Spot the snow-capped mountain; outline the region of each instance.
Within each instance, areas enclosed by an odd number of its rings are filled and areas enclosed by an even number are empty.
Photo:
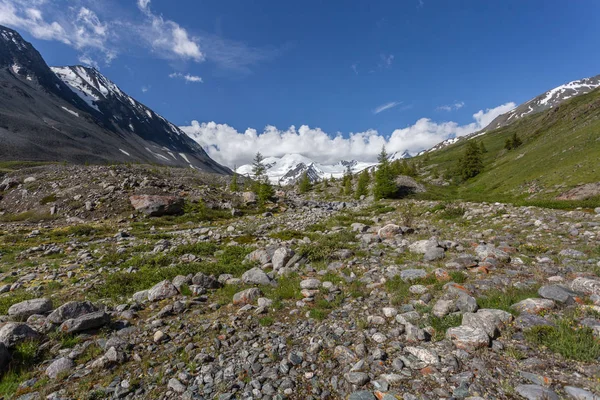
[[[200,146],[174,125],[125,93],[95,69],[80,66],[49,68],[37,50],[14,30],[0,26],[0,140],[3,144],[0,148],[0,160],[67,161],[77,163],[133,162],[154,163],[195,168],[216,173],[231,173],[228,169],[213,161]]]
[[[275,184],[286,185],[293,184],[299,180],[305,171],[311,181],[317,181],[326,178],[341,178],[349,167],[353,173],[357,173],[367,168],[373,167],[377,163],[371,163],[359,162],[354,160],[348,161],[344,161],[331,165],[317,163],[310,159],[299,154],[287,154],[282,157],[268,157],[263,160],[263,164],[266,168],[266,173],[271,183]],[[239,167],[236,171],[239,175],[252,176],[252,165],[248,164]]]
[[[544,111],[557,106],[563,102],[571,98],[588,93],[600,86],[600,75],[573,81],[554,88],[522,104],[508,112],[497,117],[488,125],[482,130],[460,137],[450,138],[443,141],[430,148],[419,153],[419,155],[438,150],[453,144],[461,140],[468,140],[482,135],[488,132],[510,124],[523,117]]]
[[[509,124],[525,116],[533,114],[552,108],[573,97],[588,93],[600,86],[600,75],[573,81],[554,88],[520,105],[507,113],[499,116],[490,123],[483,131],[490,131]]]

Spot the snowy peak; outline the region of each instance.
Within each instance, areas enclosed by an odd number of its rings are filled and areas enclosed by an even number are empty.
[[[377,164],[373,163],[358,162],[354,160],[346,161],[341,161],[335,164],[321,164],[316,162],[309,158],[299,154],[287,154],[282,157],[268,157],[263,160],[263,164],[266,168],[266,173],[271,183],[283,185],[290,185],[296,183],[305,172],[309,179],[313,182],[332,177],[337,178],[341,178],[349,167],[354,174]],[[238,168],[236,172],[242,175],[252,176],[252,165],[248,164]]]
[[[82,66],[69,66],[65,67],[52,67],[51,70],[80,97],[93,108],[98,109],[96,102],[101,99],[106,99],[110,96],[123,96],[123,92],[116,85],[101,74],[95,69]]]
[[[522,104],[509,112],[499,116],[486,127],[483,131],[490,131],[509,124],[523,117],[537,113],[557,106],[563,102],[573,97],[588,93],[600,86],[600,74],[593,77],[572,81],[554,88]]]

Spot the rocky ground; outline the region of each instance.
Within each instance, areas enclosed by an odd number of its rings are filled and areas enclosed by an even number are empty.
[[[136,166],[102,167],[51,166],[18,171],[1,182],[0,272],[0,397],[24,399],[386,399],[599,399],[600,391],[600,209],[565,211],[497,204],[451,203],[409,200],[380,202],[364,201],[337,202],[301,199],[291,192],[279,192],[277,202],[259,210],[249,193],[230,194],[220,179],[188,171]]]

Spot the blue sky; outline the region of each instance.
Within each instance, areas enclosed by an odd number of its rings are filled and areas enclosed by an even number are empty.
[[[295,150],[324,162],[345,158],[373,159],[382,143],[392,147],[392,151],[410,150],[427,147],[446,137],[468,133],[509,108],[564,82],[600,74],[600,55],[598,51],[600,2],[593,0],[570,1],[552,0],[461,0],[346,1],[170,0],[55,0],[0,0],[0,23],[15,28],[41,52],[49,65],[92,64],[129,94],[195,135],[216,159],[229,165],[246,162],[255,150],[278,156]],[[239,146],[227,144],[239,138]]]

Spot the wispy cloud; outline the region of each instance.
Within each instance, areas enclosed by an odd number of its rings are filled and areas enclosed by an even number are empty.
[[[380,68],[391,68],[392,65],[395,58],[393,54],[389,54],[381,53],[380,56],[380,60],[379,64],[378,64]]]
[[[356,75],[358,75],[359,74],[357,65],[356,63],[351,65],[351,69],[353,70]]]
[[[393,101],[395,102],[391,102],[383,104],[375,108],[373,111],[374,114],[378,114],[384,111],[388,110],[397,106],[401,104],[401,102]]]
[[[202,83],[203,79],[200,77],[195,75],[178,73],[179,72],[174,72],[170,74],[169,73],[169,78],[176,78],[185,80],[186,82],[197,83]]]
[[[423,8],[424,6],[424,1],[422,0],[418,0],[418,3],[417,8]]]
[[[465,103],[461,101],[462,102],[457,102],[453,104],[449,104],[440,106],[435,109],[438,111],[451,111],[461,109],[464,105]]]
[[[498,116],[514,108],[515,103],[508,103],[494,108],[479,111],[473,115],[473,120],[470,124],[461,125],[454,121],[436,122],[428,118],[421,118],[408,127],[396,129],[390,134],[382,134],[374,130],[349,134],[345,137],[339,134],[329,134],[319,128],[313,128],[304,125],[299,128],[292,126],[286,130],[281,130],[273,126],[267,126],[262,133],[250,128],[241,132],[226,124],[192,121],[191,125],[180,127],[201,144],[211,158],[230,167],[243,165],[251,162],[254,154],[259,151],[266,157],[279,157],[291,153],[301,154],[321,163],[336,163],[342,160],[355,160],[369,162],[375,161],[384,144],[389,154],[407,151],[414,154],[449,138],[462,136],[482,129]]]
[[[191,31],[175,21],[162,16],[153,10],[151,0],[136,0],[138,17],[132,17],[130,12],[115,12],[114,9],[125,9],[119,0],[105,0],[101,2],[66,0],[0,0],[0,24],[28,32],[36,39],[58,41],[77,49],[88,60],[99,60],[108,64],[121,53],[137,50],[146,51],[148,56],[175,61],[202,62],[206,61],[216,64],[220,69],[246,73],[251,72],[252,67],[276,57],[281,53],[281,49],[252,47],[243,42],[230,40],[218,35],[209,34],[202,31]]]
[[[142,86],[141,91],[144,93],[148,92],[150,90],[151,86]]]

